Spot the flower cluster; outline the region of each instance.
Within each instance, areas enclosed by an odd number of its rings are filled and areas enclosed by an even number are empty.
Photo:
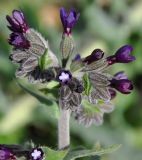
[[[28,79],[32,82],[41,82],[50,81],[53,76],[53,74],[48,71],[48,68],[51,68],[51,64],[55,64],[53,65],[52,66],[58,66],[57,58],[56,57],[51,51],[49,48],[48,43],[41,35],[33,29],[29,27],[24,16],[23,12],[16,10],[14,10],[11,17],[7,15],[6,18],[10,25],[8,27],[12,32],[9,39],[9,44],[13,46],[13,49],[10,58],[11,61],[20,65],[16,72],[16,77],[28,77]]]
[[[82,95],[83,98],[82,103],[77,109],[74,113],[75,114],[75,118],[81,123],[86,124],[84,125],[89,126],[93,123],[97,124],[98,125],[102,124],[103,120],[103,114],[106,113],[113,111],[114,107],[111,101],[116,95],[116,91],[118,91],[124,94],[130,94],[133,89],[133,85],[132,83],[125,74],[124,72],[119,72],[117,73],[113,76],[109,74],[107,70],[110,66],[111,65],[117,63],[126,63],[131,62],[135,60],[134,56],[130,55],[131,50],[132,52],[132,48],[130,45],[126,45],[124,46],[123,46],[117,51],[115,55],[109,57],[105,57],[104,52],[100,49],[96,49],[88,56],[84,58],[81,58],[78,54],[75,58],[72,63],[82,63],[83,68],[82,66],[81,72],[83,73],[83,77],[82,77],[85,90],[85,91]],[[119,60],[118,62],[118,58],[119,56]]]
[[[44,158],[44,154],[43,150],[39,147],[37,147],[29,149],[25,149],[18,145],[0,145],[0,160],[15,160],[19,157],[22,157],[20,156],[24,157],[29,160],[43,160]]]
[[[62,64],[60,64],[56,57],[49,48],[47,41],[37,32],[29,27],[22,12],[20,11],[14,10],[11,17],[7,15],[7,19],[10,25],[8,28],[13,32],[10,36],[9,43],[14,46],[12,54],[11,53],[10,58],[14,63],[18,63],[20,66],[16,72],[16,76],[19,77],[25,76],[32,82],[47,82],[53,80],[59,82],[59,97],[60,107],[65,110],[70,110],[73,114],[76,120],[88,126],[94,123],[98,125],[102,124],[103,118],[104,113],[108,113],[112,111],[114,107],[111,101],[116,95],[117,90],[123,94],[129,94],[133,89],[132,83],[123,72],[119,72],[113,76],[114,75],[109,74],[108,69],[116,63],[128,63],[134,61],[135,57],[131,55],[132,50],[133,50],[132,46],[128,45],[123,46],[119,49],[118,49],[114,55],[107,57],[104,52],[100,49],[95,49],[90,55],[86,57],[82,57],[80,54],[76,54],[75,58],[69,63],[70,58],[74,52],[74,43],[72,35],[72,30],[74,26],[79,18],[79,13],[72,9],[67,13],[64,8],[60,8],[60,15],[61,21],[63,25],[63,34],[60,47],[62,55],[61,56],[61,60]],[[32,156],[35,157],[38,155],[41,155],[39,150],[34,150]]]

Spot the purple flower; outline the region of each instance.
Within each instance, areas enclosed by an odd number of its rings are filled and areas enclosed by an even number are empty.
[[[44,153],[42,149],[40,148],[34,148],[30,154],[30,159],[33,160],[42,160],[44,155]]]
[[[114,88],[120,92],[124,94],[128,94],[131,93],[132,89],[133,91],[133,86],[131,81],[127,79],[120,79],[120,80],[113,78],[114,79],[110,80],[111,84],[109,85],[113,88]]]
[[[30,47],[30,44],[28,40],[24,37],[22,33],[11,33],[10,36],[9,40],[8,40],[10,45],[12,45],[16,48],[27,49]]]
[[[76,23],[78,19],[80,14],[79,13],[75,13],[77,12],[73,9],[70,10],[68,14],[63,7],[62,9],[61,7],[60,11],[60,15],[61,21],[63,25],[64,29],[64,31],[67,35],[71,34],[71,31],[74,26]]]
[[[70,81],[72,77],[72,76],[70,72],[66,70],[62,70],[57,77],[58,81],[62,84],[68,84]]]
[[[10,26],[7,27],[11,30],[11,31],[21,33],[25,33],[29,28],[27,23],[26,22],[24,15],[21,11],[15,10],[13,10],[11,18],[8,14],[6,17],[7,21],[9,22]]]
[[[91,64],[93,62],[103,58],[104,54],[104,52],[100,49],[96,49],[90,54],[92,55],[87,56],[84,60],[84,62],[88,63],[86,64]]]
[[[124,94],[128,94],[131,93],[132,89],[133,91],[133,85],[131,81],[129,80],[128,79],[126,74],[122,71],[120,72],[119,72],[115,74],[113,79],[109,81],[111,82],[110,86],[113,88],[114,88],[120,92]]]
[[[111,65],[115,63],[127,63],[131,62],[135,60],[135,57],[129,54],[131,53],[133,49],[132,46],[128,45],[124,45],[126,46],[123,46],[116,51],[115,55],[114,55],[107,57],[108,64]]]
[[[0,147],[0,160],[16,160],[15,156],[12,154],[12,152],[4,147]]]

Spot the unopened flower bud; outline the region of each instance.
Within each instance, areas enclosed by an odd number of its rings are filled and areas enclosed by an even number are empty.
[[[116,54],[108,57],[107,58],[108,64],[111,65],[115,63],[127,63],[131,62],[135,60],[135,57],[129,54],[131,53],[133,49],[132,46],[128,45],[124,45],[126,46],[123,46],[116,51],[118,52],[114,53]]]
[[[60,11],[60,16],[62,24],[64,29],[64,33],[68,35],[70,35],[72,30],[72,29],[76,23],[78,19],[80,14],[78,13],[76,13],[76,11],[74,9],[70,10],[71,11],[67,13],[64,8],[61,8]]]
[[[91,53],[92,54],[88,56],[84,59],[84,63],[85,62],[88,64],[90,64],[95,61],[102,59],[104,55],[104,52],[100,49],[96,49]]]
[[[8,14],[6,17],[8,22],[9,22],[10,26],[7,27],[11,30],[11,31],[21,33],[25,33],[29,28],[27,23],[26,22],[23,12],[17,10],[13,10],[11,18]]]

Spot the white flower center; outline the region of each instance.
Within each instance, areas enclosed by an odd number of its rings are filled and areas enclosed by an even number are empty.
[[[33,154],[31,154],[34,160],[36,160],[36,159],[41,157],[41,151],[39,151],[36,149],[31,153]]]
[[[59,79],[63,82],[70,80],[68,79],[70,78],[68,73],[65,73],[63,71],[59,77]]]

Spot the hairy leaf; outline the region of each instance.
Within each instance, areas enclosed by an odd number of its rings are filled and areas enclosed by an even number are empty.
[[[13,51],[12,52],[10,55],[10,60],[11,58],[13,62],[16,63],[17,63],[24,59],[27,59],[30,55],[25,52],[26,51],[22,51],[18,49]]]
[[[84,71],[95,71],[99,72],[105,70],[108,65],[107,61],[105,60],[107,59],[102,59],[97,61],[96,61],[90,64],[85,66],[83,70]]]
[[[75,106],[79,106],[81,103],[82,97],[81,99],[81,94],[79,93],[73,92],[71,98],[71,104],[73,104]]]
[[[60,96],[62,100],[70,101],[69,100],[71,99],[71,95],[72,93],[70,89],[67,85],[65,85],[61,87],[60,90]]]
[[[37,32],[33,29],[30,29],[29,32],[28,31],[25,35],[27,39],[30,43],[30,48],[25,51],[29,54],[33,54],[37,56],[39,56],[43,55],[45,51],[48,47],[48,45],[46,41],[42,36],[41,34]]]
[[[110,84],[108,75],[104,73],[94,72],[90,72],[89,77],[91,81],[93,86],[108,86]]]
[[[97,156],[95,155],[100,156],[101,155],[110,153],[115,151],[120,148],[121,145],[115,144],[117,145],[113,145],[109,147],[103,149],[103,148],[98,150],[94,149],[90,150],[82,150],[74,151],[70,151],[67,155],[63,160],[75,160],[77,158],[88,157],[93,156]]]
[[[85,125],[85,127],[88,127],[92,125],[93,124],[97,125],[101,125],[103,122],[103,112],[101,112],[101,111],[98,106],[99,105],[95,105],[90,103],[86,100],[83,100],[82,104],[83,104],[82,106],[78,107],[75,113],[74,112],[77,121],[81,124]]]
[[[110,98],[110,94],[107,87],[97,87],[99,86],[95,87],[93,91],[91,92],[90,99],[91,97],[92,101],[97,100],[100,100],[98,99],[106,101],[110,100],[111,96]]]

